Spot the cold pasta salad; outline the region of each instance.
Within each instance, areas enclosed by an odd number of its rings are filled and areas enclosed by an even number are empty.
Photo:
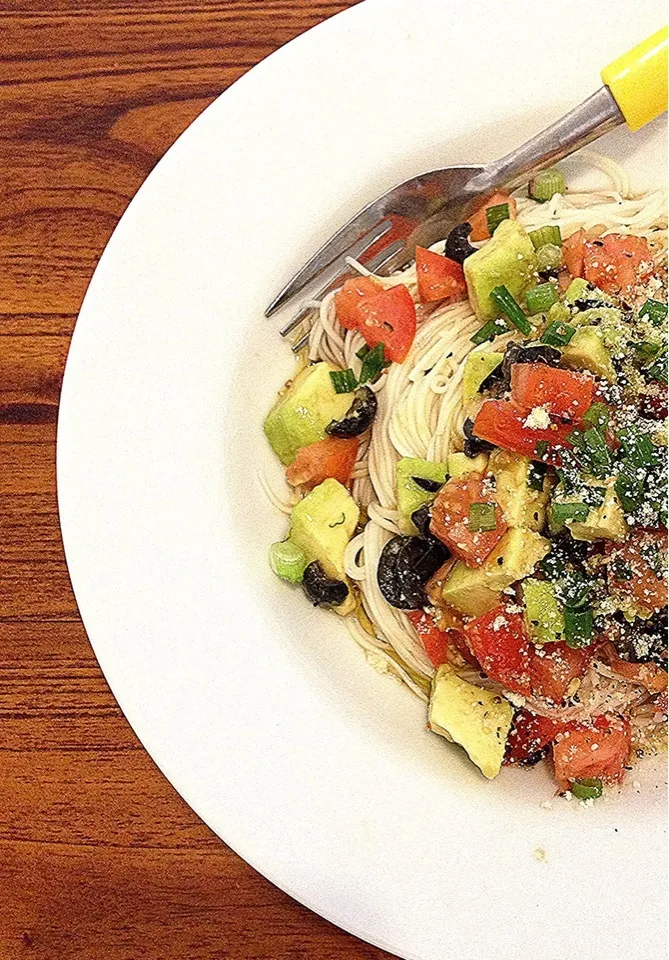
[[[667,216],[664,190],[633,194],[624,171],[607,159],[590,156],[609,182],[596,192],[568,191],[559,169],[539,173],[522,196],[497,193],[432,249],[417,248],[414,265],[389,277],[378,277],[351,260],[352,275],[312,313],[309,343],[264,423],[266,437],[284,466],[288,495],[272,498],[290,517],[285,539],[270,548],[270,564],[279,578],[301,586],[309,600],[342,616],[373,665],[396,676],[427,703],[428,729],[463,749],[485,777],[494,779],[505,765],[551,764],[559,790],[589,802],[623,778],[633,758],[661,750],[667,732]]]

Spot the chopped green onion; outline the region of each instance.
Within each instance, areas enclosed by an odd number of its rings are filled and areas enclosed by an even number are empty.
[[[570,785],[570,791],[577,799],[581,800],[596,799],[601,797],[603,793],[603,784],[601,779],[597,778],[582,778],[573,781]]]
[[[536,251],[537,270],[540,272],[548,270],[554,270],[560,267],[563,262],[563,256],[561,247],[551,244],[545,244]]]
[[[586,412],[583,417],[583,422],[589,425],[603,430],[607,427],[609,420],[609,411],[607,406],[603,403],[599,402],[594,402]]]
[[[582,607],[586,604],[591,592],[591,582],[584,575],[577,571],[570,571],[565,574],[560,582],[556,586],[556,596],[561,603],[567,608],[574,609],[578,609]]]
[[[637,468],[631,465],[623,464],[622,468],[615,480],[614,488],[623,509],[626,513],[630,513],[637,509],[644,500],[644,485],[643,480],[637,475]]]
[[[555,346],[566,346],[571,340],[576,331],[575,327],[565,322],[559,321],[553,321],[548,327],[541,338],[541,342],[547,344]]]
[[[538,491],[543,491],[544,483],[544,479],[546,475],[546,464],[539,462],[531,461],[529,466],[527,478],[527,488]]]
[[[366,355],[370,352],[370,348],[367,344],[363,344],[363,345],[356,353],[356,357],[363,360]]]
[[[547,440],[539,440],[535,446],[535,450],[536,456],[540,459],[544,457],[548,452],[549,448],[549,444]]]
[[[665,352],[664,354],[656,359],[644,372],[649,379],[661,382],[666,386],[668,385],[668,378],[667,355]]]
[[[565,641],[570,648],[579,648],[588,646],[592,642],[593,636],[593,612],[591,607],[585,607],[581,609],[573,609],[566,606],[564,611],[565,619]]]
[[[548,225],[529,232],[528,236],[531,240],[535,249],[536,250],[545,245],[549,244],[557,246],[562,246],[562,239],[559,226],[553,225]]]
[[[390,361],[385,358],[384,347],[384,343],[380,343],[371,349],[363,356],[360,377],[360,383],[372,382],[376,382],[384,369],[390,365]]]
[[[532,334],[532,327],[521,308],[506,287],[502,285],[494,288],[490,293],[490,297],[497,307],[508,319],[515,326],[526,335]]]
[[[638,467],[646,467],[656,462],[656,448],[648,435],[640,431],[638,427],[633,424],[618,431],[617,438],[623,452],[623,459],[633,466]]]
[[[530,197],[538,201],[543,202],[550,200],[556,193],[563,194],[566,192],[566,188],[564,176],[557,168],[550,168],[539,173],[528,183],[528,193]]]
[[[530,289],[526,292],[526,302],[530,315],[535,315],[549,310],[552,305],[558,301],[558,295],[555,286],[550,283],[543,283],[534,288]]]
[[[496,509],[494,504],[474,502],[469,506],[469,530],[477,532],[487,532],[497,529],[496,514]]]
[[[637,353],[641,359],[648,360],[652,360],[659,354],[662,349],[662,344],[651,342],[653,341],[630,341],[630,345]]]
[[[508,331],[508,326],[505,320],[500,318],[491,320],[484,324],[470,339],[473,344],[480,345],[488,340],[492,340],[498,335]]]
[[[291,583],[298,583],[302,581],[304,572],[308,563],[306,555],[301,548],[289,540],[274,543],[270,546],[269,557],[271,569],[281,578]]]
[[[348,393],[354,391],[359,384],[352,369],[349,368],[342,371],[331,371],[330,376],[335,392],[338,394]]]
[[[561,525],[567,521],[585,521],[590,511],[590,507],[586,503],[573,501],[575,502],[555,503],[551,504],[551,519],[556,526]]]
[[[654,326],[659,326],[667,319],[668,308],[667,304],[649,298],[642,307],[638,314],[640,318],[647,316]]]
[[[491,206],[486,209],[486,218],[488,230],[491,236],[502,221],[509,218],[509,204],[507,203]]]
[[[587,469],[598,477],[605,477],[611,465],[611,454],[602,432],[597,427],[591,427],[584,432],[577,428],[573,430],[567,435],[567,439],[580,453],[579,460],[582,467]]]

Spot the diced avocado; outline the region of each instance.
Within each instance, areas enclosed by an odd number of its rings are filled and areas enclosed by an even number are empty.
[[[537,265],[536,256],[532,242],[522,225],[515,220],[508,219],[501,222],[488,242],[464,261],[464,269],[470,302],[478,318],[483,321],[493,319],[500,313],[490,297],[491,290],[503,284],[517,301],[521,301],[527,288],[534,283]]]
[[[451,478],[456,478],[461,477],[473,472],[486,473],[488,466],[488,454],[484,452],[480,453],[472,458],[468,457],[463,453],[458,452],[448,455],[448,472]]]
[[[592,541],[600,539],[619,541],[625,540],[629,532],[621,504],[613,486],[608,486],[606,492],[603,503],[599,506],[591,509],[585,521],[579,522],[568,521],[567,525],[574,539],[585,541]]]
[[[611,382],[615,382],[617,378],[609,352],[603,343],[599,332],[596,327],[585,326],[577,329],[571,340],[563,349],[562,358],[564,365],[572,369],[581,370],[587,370],[598,376],[603,377]]]
[[[465,405],[478,396],[479,389],[487,377],[503,362],[504,354],[490,350],[488,344],[474,349],[466,357],[463,373],[463,401]]]
[[[546,510],[549,497],[549,485],[548,476],[544,478],[542,490],[532,489],[528,484],[531,462],[527,457],[501,450],[496,450],[490,455],[489,468],[496,480],[496,498],[502,509],[507,523],[512,527],[522,527],[531,530],[540,531],[545,526]]]
[[[513,718],[514,710],[510,703],[499,694],[461,679],[450,664],[444,664],[438,668],[433,680],[428,710],[428,725],[430,730],[463,747],[470,759],[481,771],[486,778],[493,779],[500,771],[505,751],[506,742]]]
[[[400,514],[400,526],[405,533],[416,533],[410,516],[424,504],[432,501],[438,491],[426,489],[413,478],[421,479],[433,484],[443,484],[448,477],[448,467],[446,463],[431,462],[417,458],[401,458],[396,465],[397,507]]]
[[[292,508],[289,539],[304,551],[308,562],[318,560],[325,572],[331,578],[347,582],[344,565],[344,552],[356,528],[359,518],[359,508],[344,486],[336,480],[329,478],[316,487]],[[356,605],[351,591],[345,603],[335,608],[340,615],[348,615]]]
[[[601,300],[604,302],[610,302],[608,297],[602,290],[583,278],[575,278],[569,285],[566,290],[563,298],[565,303],[572,305],[578,300]]]
[[[555,322],[564,323],[571,323],[571,319],[572,315],[570,310],[564,303],[558,302],[552,305],[548,311],[546,319],[547,319],[547,325]]]
[[[494,608],[499,601],[499,594],[513,583],[530,575],[536,564],[549,552],[550,542],[534,531],[518,528],[512,528],[506,532],[482,566],[478,568],[471,568],[458,561],[443,584],[442,597],[445,603],[470,616],[479,616]]]
[[[564,640],[565,626],[564,613],[556,598],[554,585],[550,582],[529,578],[524,580],[522,586],[525,605],[525,614],[529,633],[533,641],[540,644]]]
[[[329,372],[338,369],[327,362],[320,362],[312,366],[308,366],[297,375],[284,394],[280,396],[265,420],[264,431],[274,451],[285,465],[292,463],[301,447],[317,442],[326,436],[325,429],[332,420],[342,419],[355,399],[352,393],[336,394]]]
[[[470,568],[461,561],[457,561],[445,581],[442,590],[442,597],[444,602],[467,616],[478,617],[492,610],[499,602],[499,592],[490,588],[486,582],[486,577],[483,568]]]

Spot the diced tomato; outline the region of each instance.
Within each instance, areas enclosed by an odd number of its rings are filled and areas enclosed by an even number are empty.
[[[562,247],[563,259],[564,265],[569,272],[572,278],[578,278],[583,277],[585,245],[585,230],[580,229],[563,241]]]
[[[341,325],[348,329],[357,329],[359,322],[358,308],[363,299],[375,296],[381,292],[382,288],[379,283],[368,277],[360,276],[349,279],[345,282],[340,290],[335,293],[334,299],[337,318]]]
[[[487,675],[511,691],[524,695],[531,694],[530,676],[528,666],[532,647],[525,631],[524,619],[522,613],[511,613],[503,604],[488,613],[472,620],[465,627],[465,636],[468,644]]]
[[[286,480],[293,486],[303,486],[313,488],[328,478],[333,478],[344,484],[349,482],[358,454],[359,442],[358,438],[343,438],[327,437],[325,439],[301,448],[292,464],[287,467]]]
[[[517,363],[511,366],[511,387],[512,399],[521,407],[529,411],[535,407],[546,406],[551,415],[575,421],[580,421],[593,402],[595,390],[595,381],[591,376],[548,366],[543,364]]]
[[[568,424],[554,422],[547,428],[531,428],[526,425],[527,412],[512,401],[498,400],[489,400],[484,402],[475,419],[473,430],[475,436],[488,441],[503,449],[537,459],[544,459],[547,463],[560,464],[560,450],[572,446],[566,439],[572,427]],[[548,444],[548,451],[544,457],[537,449],[537,444]]]
[[[606,552],[609,558],[609,586],[613,594],[631,601],[647,609],[658,611],[668,604],[666,571],[667,563],[667,531],[636,528],[623,543],[606,542]]]
[[[562,789],[567,789],[574,780],[585,778],[599,778],[603,780],[617,782],[623,778],[625,765],[631,751],[631,730],[629,721],[621,717],[608,716],[596,718],[591,724],[575,724],[562,734],[559,734],[553,748],[556,778]]]
[[[468,218],[471,225],[470,239],[474,242],[482,241],[490,237],[487,221],[486,212],[489,207],[500,205],[508,203],[509,207],[509,219],[516,219],[517,214],[516,207],[516,201],[506,193],[500,192],[495,192],[473,215]]]
[[[647,239],[633,235],[624,235],[610,234],[605,237],[586,241],[584,246],[583,277],[606,292],[614,294],[629,294],[639,283],[648,279],[654,271],[653,259]]]
[[[508,528],[491,486],[480,473],[473,472],[461,478],[449,480],[441,489],[432,508],[431,532],[446,544],[453,555],[472,567],[481,566]],[[496,529],[489,531],[471,530],[469,517],[471,504],[484,503],[495,507]]]
[[[504,761],[507,764],[532,762],[538,753],[544,749],[556,736],[567,728],[566,724],[549,718],[540,716],[522,708],[515,713],[512,726],[508,736]]]
[[[613,644],[609,640],[598,648],[598,655],[604,658],[614,672],[635,683],[641,684],[653,695],[667,690],[668,682],[667,672],[654,662],[640,663],[634,663],[626,661],[619,657]]]
[[[570,686],[575,679],[581,679],[585,673],[592,656],[590,648],[573,649],[562,642],[553,642],[545,644],[533,646],[527,669],[530,677],[532,695],[559,705],[567,694]]]
[[[455,261],[427,249],[417,246],[416,251],[416,271],[418,290],[420,300],[425,303],[441,300],[457,300],[462,299],[468,294],[462,266]]]
[[[407,615],[421,641],[432,664],[437,667],[447,661],[449,648],[453,647],[460,652],[460,648],[465,641],[461,631],[455,628],[449,628],[443,631],[438,627],[431,615],[421,609],[412,611],[407,611]]]

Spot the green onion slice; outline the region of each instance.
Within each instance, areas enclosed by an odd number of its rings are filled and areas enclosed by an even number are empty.
[[[510,215],[508,203],[490,206],[486,210],[486,219],[489,233],[491,237],[496,229],[503,220],[509,219]]]
[[[564,176],[557,168],[550,168],[541,172],[529,182],[528,191],[530,197],[541,202],[545,202],[551,199],[556,193],[563,194],[566,192],[566,188]]]
[[[578,648],[589,646],[593,638],[593,612],[590,606],[579,609],[565,607],[564,613],[565,619],[565,641],[569,647]]]
[[[583,422],[588,425],[602,430],[607,427],[609,420],[609,409],[604,403],[598,402],[594,402],[586,412],[583,417]]]
[[[601,779],[597,778],[583,778],[572,781],[570,785],[570,791],[578,800],[596,799],[601,797],[603,793],[603,784]]]
[[[563,259],[562,248],[552,244],[545,244],[536,251],[537,267],[539,272],[547,270],[556,270],[562,265]]]
[[[623,455],[623,460],[633,466],[640,467],[646,467],[655,463],[657,458],[656,448],[648,435],[642,432],[632,423],[631,425],[618,431],[617,436]]]
[[[308,563],[307,558],[302,549],[290,541],[290,540],[272,543],[269,553],[270,568],[281,578],[291,583],[298,583],[302,581],[304,572]]]
[[[645,373],[649,379],[661,382],[666,386],[668,385],[668,377],[667,354],[665,353],[654,361],[650,366],[646,368]]]
[[[524,313],[519,305],[506,287],[502,285],[494,288],[490,293],[490,297],[498,308],[507,318],[510,322],[526,335],[532,334],[532,327]]]
[[[470,339],[473,344],[480,345],[488,340],[492,340],[498,335],[502,333],[508,332],[508,326],[505,320],[500,319],[491,320],[484,324]]]
[[[560,525],[568,521],[585,521],[590,511],[590,507],[586,503],[573,501],[575,502],[555,503],[551,504],[551,513],[552,519],[555,525]]]
[[[558,295],[555,286],[548,282],[528,290],[526,293],[526,302],[530,315],[535,315],[549,310],[552,305],[558,301]]]
[[[549,444],[547,440],[539,440],[535,446],[535,453],[538,458],[541,459],[547,455],[549,448]]]
[[[531,460],[528,472],[527,481],[527,488],[538,491],[543,491],[544,481],[546,473],[546,464],[540,462],[532,461]]]
[[[469,530],[477,532],[487,532],[497,529],[496,514],[496,508],[494,504],[475,502],[470,505],[469,512]]]
[[[642,318],[647,316],[654,326],[660,326],[666,320],[669,308],[665,303],[649,298],[642,307],[639,312],[639,317]]]
[[[331,371],[330,376],[334,389],[337,394],[349,393],[354,391],[359,384],[352,369],[349,368],[342,371]]]
[[[390,365],[390,361],[385,358],[384,347],[384,343],[380,343],[365,353],[362,359],[362,364],[360,376],[360,383],[372,382],[376,382],[384,369]]]
[[[547,328],[541,338],[541,342],[547,344],[555,346],[566,346],[571,340],[577,329],[570,324],[560,321],[553,321]]]
[[[528,236],[531,240],[536,251],[544,245],[550,244],[558,247],[562,245],[562,239],[559,226],[552,225],[548,225],[529,232]]]

